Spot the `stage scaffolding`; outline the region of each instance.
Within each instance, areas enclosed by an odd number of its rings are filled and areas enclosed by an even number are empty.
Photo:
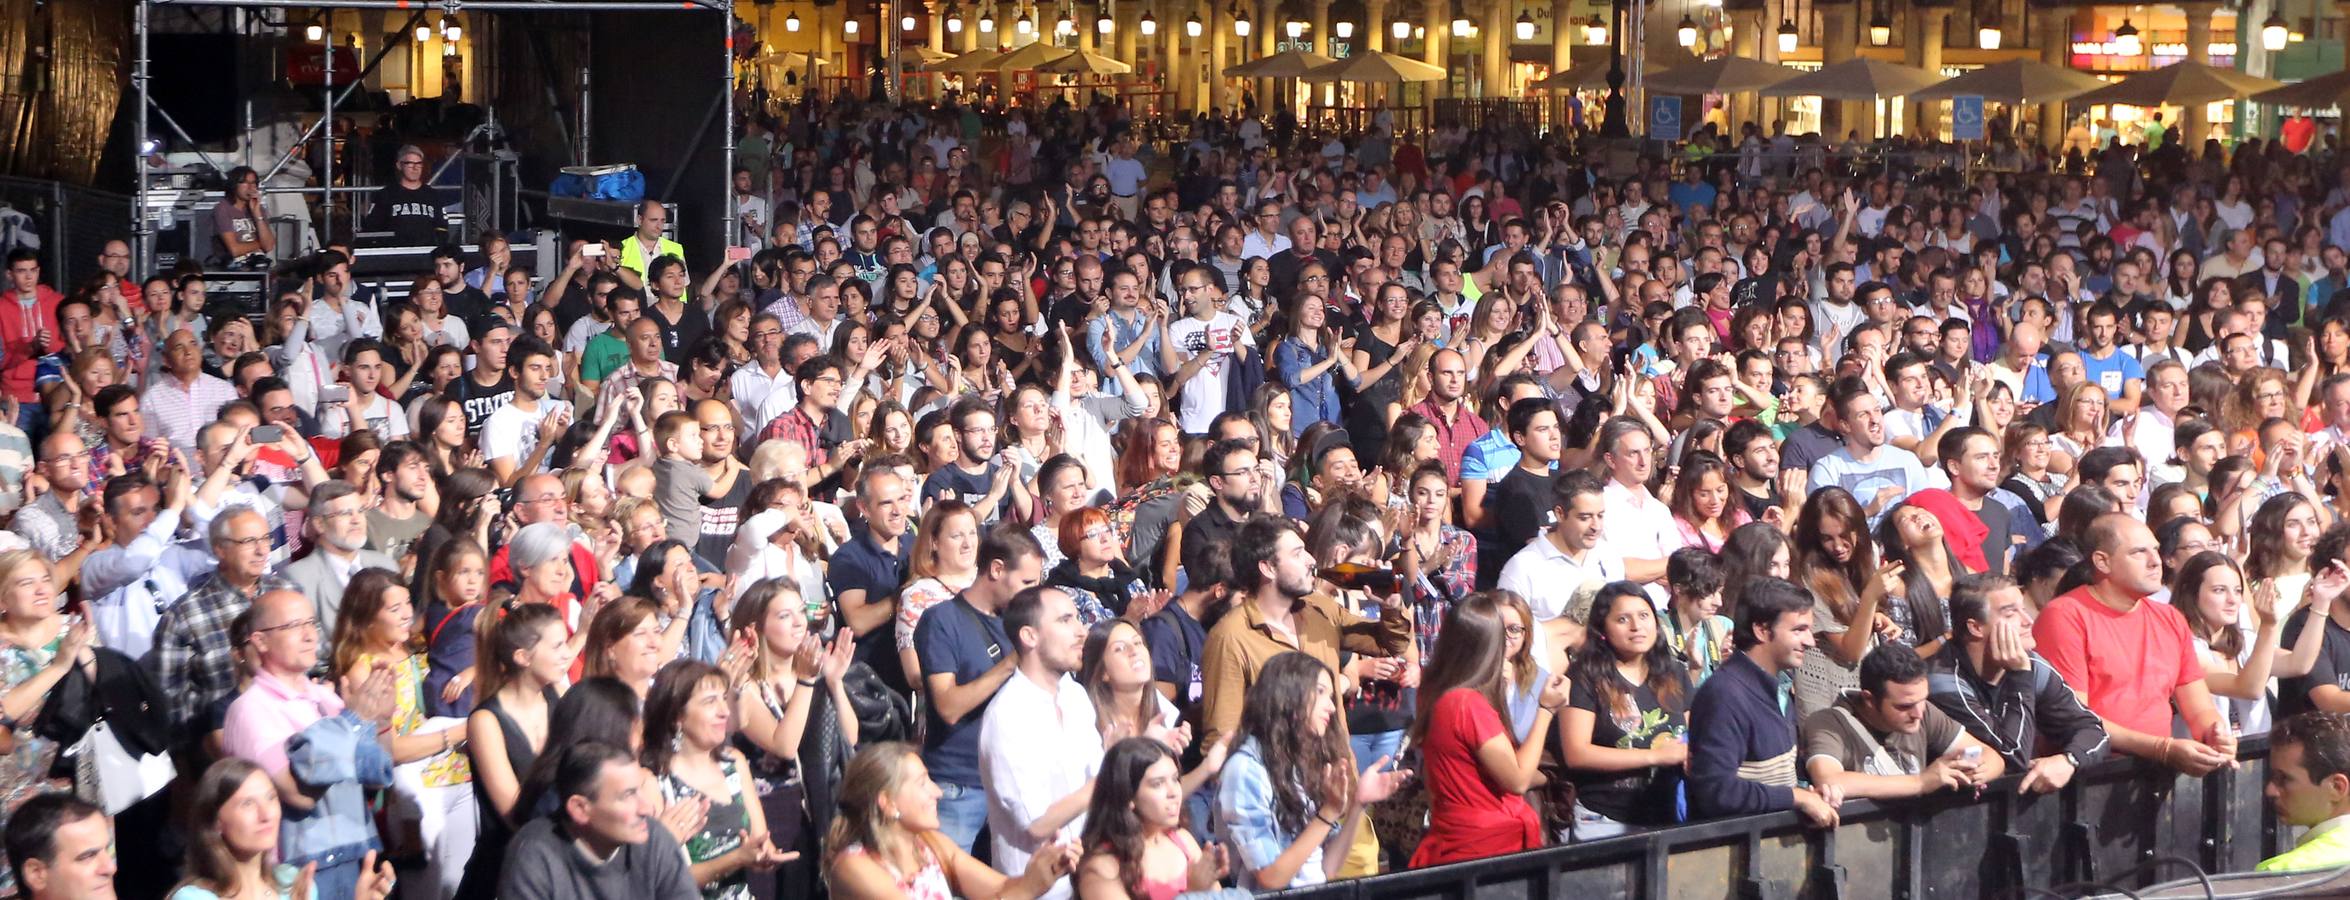
[[[262,173],[264,182],[289,162],[295,150],[324,133],[326,152],[318,187],[297,189],[297,193],[321,195],[325,218],[320,224],[321,237],[332,233],[335,120],[336,104],[364,84],[364,75],[391,50],[408,42],[407,31],[430,12],[546,13],[551,12],[659,12],[704,11],[719,14],[725,85],[721,97],[722,197],[731,197],[735,132],[734,0],[438,0],[316,0],[312,2],[283,2],[279,0],[137,0],[134,17],[135,49],[132,80],[137,110],[134,135],[133,250],[134,271],[146,271],[154,257],[157,224],[149,205],[151,179],[148,164],[151,114],[193,149],[197,144],[150,93],[150,14],[163,6],[289,10],[389,10],[415,13],[393,41],[382,46],[348,87],[336,88],[331,71],[335,54],[330,35],[327,48],[323,114]],[[731,235],[734,210],[723,202],[709,213],[728,224],[722,231]],[[577,136],[586,163],[587,134]],[[590,106],[583,96],[582,111]]]

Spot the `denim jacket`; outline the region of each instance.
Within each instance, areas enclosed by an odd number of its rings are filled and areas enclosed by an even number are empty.
[[[361,860],[366,852],[380,849],[364,788],[389,786],[394,775],[391,753],[376,740],[376,726],[347,711],[317,721],[287,742],[289,772],[295,781],[306,786],[326,786],[312,810],[301,812],[288,811],[281,823],[280,850],[282,861],[296,866],[315,861],[323,868]]]
[[[1275,813],[1275,788],[1261,758],[1257,741],[1252,737],[1235,746],[1217,780],[1216,819],[1222,841],[1231,849],[1234,881],[1251,890],[1256,889],[1255,872],[1276,860],[1302,833],[1281,828]],[[1306,859],[1287,888],[1316,885],[1327,881],[1322,862],[1327,848],[1316,848]],[[1303,793],[1303,786],[1291,788]]]

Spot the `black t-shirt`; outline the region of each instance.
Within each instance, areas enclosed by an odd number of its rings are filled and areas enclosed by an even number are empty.
[[[1786,437],[1781,448],[1781,468],[1808,471],[1813,463],[1843,448],[1843,438],[1815,421],[1797,429]]]
[[[2322,685],[2331,685],[2344,690],[2350,690],[2350,630],[2346,630],[2329,616],[2326,621],[2319,654],[2310,671],[2304,677],[2281,679],[2274,717],[2279,721],[2298,713],[2316,708],[2309,696],[2313,689]],[[2280,636],[2282,646],[2291,646],[2298,638],[2308,621],[2311,611],[2305,607],[2289,618]]]
[[[574,323],[593,314],[589,287],[582,283],[574,282],[566,286],[561,298],[552,308],[557,320],[559,334],[567,334]]]
[[[952,497],[972,506],[985,523],[997,520],[1009,498],[1009,491],[995,507],[983,507],[979,505],[992,488],[996,465],[992,462],[977,473],[968,472],[959,465],[944,466],[931,474],[922,486],[921,497],[925,507],[942,498]]]
[[[694,551],[701,559],[721,566],[725,565],[739,522],[739,511],[748,498],[752,485],[752,479],[748,470],[737,474],[730,489],[714,497],[706,498],[700,509],[699,536]]]
[[[1766,483],[1766,493],[1760,496],[1750,493],[1742,487],[1733,486],[1732,494],[1742,505],[1751,521],[1761,521],[1769,509],[1781,506],[1783,502],[1776,483]]]
[[[467,422],[467,435],[472,438],[478,438],[481,427],[489,416],[510,402],[515,392],[514,382],[510,375],[501,370],[499,379],[494,385],[486,387],[476,383],[470,373],[451,382],[443,395],[460,405]]]
[[[458,318],[464,322],[470,335],[484,335],[490,330],[490,322],[495,316],[491,299],[480,289],[468,286],[460,289],[445,289],[444,295],[447,314]]]
[[[2008,510],[1999,502],[1986,500],[1979,509],[1974,510],[1977,517],[1988,529],[1981,546],[1987,562],[1987,574],[2006,575],[2006,557],[2013,544],[2011,520]]]
[[[1648,749],[1660,737],[1686,734],[1685,710],[1692,690],[1681,675],[1677,702],[1669,707],[1647,686],[1630,684],[1611,671],[1619,689],[1628,695],[1636,710],[1607,712],[1599,685],[1583,677],[1572,677],[1569,705],[1594,714],[1591,742],[1594,746],[1622,749]],[[1626,824],[1651,826],[1675,824],[1678,770],[1670,766],[1626,771],[1604,772],[1569,769],[1569,778],[1575,784],[1577,801],[1599,814]]]
[[[644,305],[642,314],[660,326],[664,342],[663,358],[679,368],[682,376],[687,366],[687,352],[711,332],[708,317],[691,304],[686,305],[676,322],[671,321],[658,303]]]
[[[1499,559],[1504,562],[1540,534],[1554,504],[1553,489],[1554,475],[1537,474],[1517,465],[1492,489],[1489,501],[1494,510],[1493,521],[1498,523],[1495,530],[1505,552]]]
[[[441,191],[428,185],[411,189],[394,182],[379,189],[361,221],[360,230],[364,232],[390,232],[392,244],[409,246],[437,246],[448,241],[448,222],[442,210],[445,199]]]

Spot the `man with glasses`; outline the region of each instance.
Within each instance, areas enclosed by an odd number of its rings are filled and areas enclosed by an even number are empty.
[[[1214,496],[1213,502],[1182,525],[1186,542],[1197,538],[1228,544],[1237,537],[1241,524],[1254,514],[1279,512],[1278,506],[1268,504],[1254,440],[1226,439],[1212,444],[1201,458],[1201,469]]]
[[[364,867],[373,862],[378,841],[365,788],[387,787],[392,776],[390,750],[379,742],[397,708],[392,671],[386,666],[344,676],[340,692],[307,676],[319,663],[325,632],[311,602],[295,590],[269,589],[232,620],[232,638],[256,670],[251,684],[230,704],[221,729],[225,754],[250,761],[269,775],[287,809],[301,813],[283,818],[281,836],[286,863],[307,868],[321,897],[356,897]],[[438,731],[439,749],[445,751],[455,743],[454,730]]]
[[[78,544],[84,544],[76,517],[91,499],[86,489],[89,485],[88,448],[77,435],[69,430],[51,433],[40,445],[39,470],[49,481],[49,489],[17,512],[11,530],[38,552],[53,562],[74,555]]]
[[[296,598],[301,596],[291,581],[269,572],[270,526],[262,512],[250,506],[238,506],[211,520],[207,533],[208,542],[219,563],[213,572],[197,581],[179,602],[166,609],[156,627],[154,651],[146,660],[171,703],[169,711],[174,733],[188,738],[191,752],[210,730],[205,723],[213,706],[237,690],[239,676],[229,625],[250,607],[255,598],[266,592],[284,591]],[[249,448],[253,446],[240,440],[234,447]]]
[[[1281,233],[1281,206],[1277,200],[1268,200],[1257,205],[1253,224],[1255,228],[1247,233],[1243,240],[1240,256],[1244,259],[1262,257],[1270,258],[1292,248],[1292,239],[1287,235]]]
[[[1204,434],[1215,418],[1229,406],[1228,385],[1237,361],[1251,353],[1255,338],[1241,319],[1224,310],[1223,293],[1210,284],[1210,267],[1195,267],[1179,276],[1187,315],[1179,321],[1164,323],[1159,348],[1161,370],[1174,373],[1165,383],[1181,388],[1179,425],[1185,434]]]
[[[353,484],[339,480],[326,482],[313,492],[305,529],[313,541],[314,552],[282,568],[281,574],[316,604],[321,627],[332,634],[344,593],[351,578],[362,569],[374,568],[397,572],[400,565],[393,558],[367,548],[367,501]]]
[[[750,364],[737,368],[728,380],[733,404],[742,427],[738,437],[747,437],[767,423],[759,417],[761,407],[778,387],[790,381],[790,374],[782,360],[784,330],[777,316],[763,312],[753,317],[750,327],[750,348],[753,358]]]
[[[449,239],[448,221],[443,212],[444,199],[439,191],[425,184],[429,173],[427,158],[421,149],[412,145],[400,148],[396,155],[395,172],[397,180],[379,189],[359,223],[360,233],[388,233],[390,244],[406,246],[436,246]]]

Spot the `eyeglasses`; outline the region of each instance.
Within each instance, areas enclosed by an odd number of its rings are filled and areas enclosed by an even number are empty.
[[[266,545],[270,542],[270,538],[267,534],[253,537],[244,538],[226,537],[219,539],[224,543],[235,549],[241,549],[261,545]]]
[[[317,618],[313,617],[285,623],[279,625],[256,629],[255,634],[265,634],[294,629],[316,629],[320,623]]]
[[[1514,624],[1504,626],[1505,636],[1512,637],[1524,637],[1528,630],[1526,626]]]
[[[316,517],[323,522],[349,518],[360,517],[364,515],[364,509],[358,508],[351,508],[339,511],[321,513]]]

